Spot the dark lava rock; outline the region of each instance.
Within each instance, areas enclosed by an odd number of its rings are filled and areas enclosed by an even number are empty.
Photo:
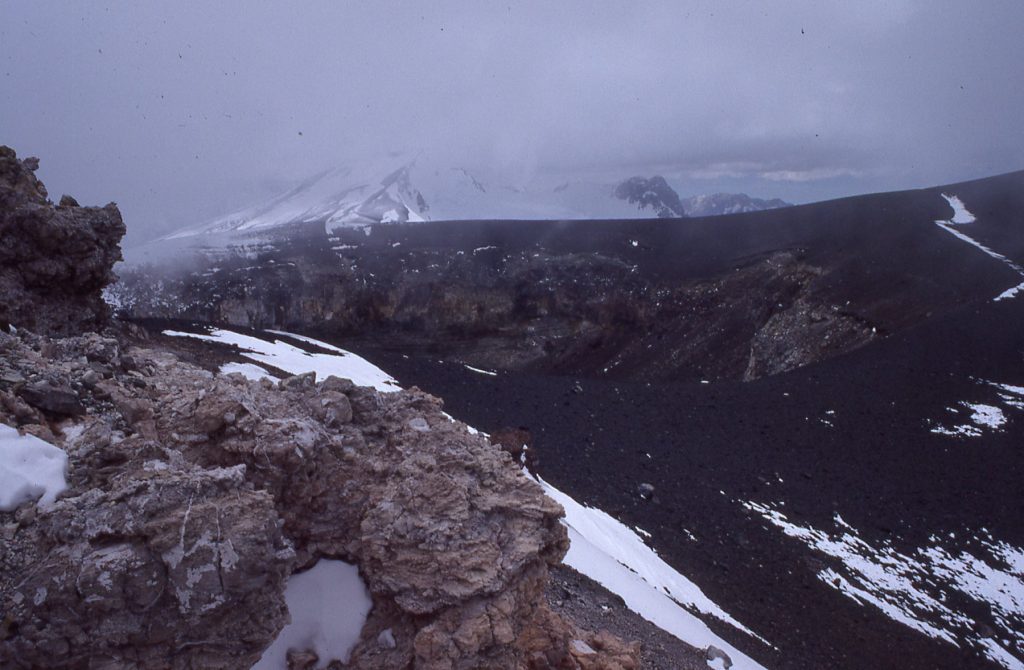
[[[19,160],[14,150],[5,146],[0,146],[0,260],[0,321],[37,331],[55,334],[73,333],[101,325],[108,318],[108,309],[101,296],[102,289],[113,280],[112,265],[122,257],[119,244],[126,230],[120,214],[113,202],[104,207],[78,207],[73,198],[65,196],[57,208],[47,198],[47,190],[32,172],[38,167],[38,158]]]
[[[658,218],[673,218],[687,216],[678,194],[666,181],[662,176],[657,175],[650,178],[636,176],[626,180],[617,186],[614,192],[615,196],[632,204],[637,204],[640,209],[650,209],[657,213]]]
[[[17,390],[17,395],[23,399],[29,405],[47,413],[66,416],[77,416],[83,414],[85,410],[77,395],[69,388],[53,384],[47,381],[39,381],[27,385]]]

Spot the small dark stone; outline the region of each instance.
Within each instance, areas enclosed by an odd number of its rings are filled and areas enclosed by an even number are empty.
[[[300,650],[292,649],[287,652],[287,670],[307,670],[316,666],[319,659],[317,655],[313,652],[308,650]]]
[[[12,385],[22,383],[25,381],[24,377],[16,371],[10,370],[7,370],[0,372],[0,383],[7,385]]]
[[[17,390],[17,395],[23,399],[29,405],[50,414],[69,416],[77,416],[85,413],[85,409],[74,392],[70,388],[61,386],[45,381],[40,381],[29,384]]]
[[[281,380],[278,385],[280,389],[287,389],[310,388],[316,385],[316,373],[312,371],[292,376]]]
[[[332,375],[327,377],[319,383],[318,390],[321,392],[333,391],[343,393],[348,393],[354,388],[354,384],[350,379],[337,377]]]

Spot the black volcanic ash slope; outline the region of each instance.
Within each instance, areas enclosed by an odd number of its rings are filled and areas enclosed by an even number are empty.
[[[326,336],[369,337],[401,348],[461,359],[485,367],[651,381],[757,378],[835,356],[962,304],[998,293],[1019,281],[1017,273],[931,223],[950,216],[950,208],[935,189],[870,196],[750,214],[677,221],[526,222],[461,222],[393,225],[343,230],[327,238],[321,222],[227,248],[202,249],[187,267],[124,269],[120,297],[133,316],[190,319],[261,328],[301,329]],[[1024,177],[1019,173],[968,185],[973,208],[1015,211]]]
[[[448,412],[484,430],[523,426],[533,435],[539,473],[558,487],[652,533],[651,543],[669,563],[695,580],[713,600],[776,646],[777,650],[719,631],[770,668],[999,668],[998,657],[1024,656],[1021,579],[1024,539],[1024,395],[1024,330],[1024,296],[994,303],[993,298],[1023,280],[1011,266],[934,224],[953,215],[942,193],[959,196],[978,220],[958,230],[1019,264],[1024,262],[1024,172],[938,189],[877,195],[714,220],[549,224],[514,222],[380,227],[336,240],[332,251],[314,237],[277,245],[247,271],[220,269],[198,279],[176,280],[184,308],[163,313],[305,330],[360,352],[402,380],[445,398]],[[971,591],[972,571],[962,558],[975,557],[1004,580],[1005,597]],[[504,361],[494,378],[463,367]],[[541,355],[516,359],[533,338]],[[655,486],[652,500],[637,494],[641,482]],[[811,347],[826,336],[840,340],[839,347]],[[650,296],[672,290],[670,308]],[[523,257],[543,259],[518,275]],[[748,376],[751,360],[765,367]],[[141,313],[162,314],[143,303]]]

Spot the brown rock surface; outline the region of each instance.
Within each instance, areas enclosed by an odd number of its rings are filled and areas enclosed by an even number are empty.
[[[0,607],[5,615],[0,667],[249,667],[288,620],[283,593],[289,574],[329,557],[357,564],[374,603],[347,668],[636,668],[637,649],[608,635],[583,632],[548,608],[543,594],[550,566],[559,562],[568,545],[560,508],[515,466],[508,454],[443,415],[440,400],[414,389],[388,394],[333,378],[254,382],[237,375],[214,376],[164,351],[141,349],[94,335],[55,340],[22,331],[0,335],[0,421],[43,436],[69,452],[69,489],[48,509],[28,504],[11,514],[0,514]],[[75,418],[36,410],[19,401],[18,389],[40,381],[71,391],[86,411]],[[310,659],[295,649],[292,664],[299,668]]]

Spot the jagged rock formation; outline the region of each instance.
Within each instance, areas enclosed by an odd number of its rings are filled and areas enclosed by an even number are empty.
[[[662,176],[657,175],[650,178],[635,176],[624,181],[617,186],[614,191],[615,197],[637,205],[641,210],[650,209],[660,218],[670,218],[687,216],[678,194],[666,181]]]
[[[255,383],[235,374],[220,378],[183,362],[170,352],[128,347],[93,334],[55,341],[19,330],[18,335],[0,334],[0,421],[63,447],[70,459],[69,490],[48,510],[27,504],[13,514],[0,514],[0,598],[5,616],[0,665],[89,667],[124,663],[153,667],[249,667],[286,622],[283,591],[288,575],[328,556],[357,564],[375,605],[348,668],[576,667],[633,668],[636,650],[608,637],[583,633],[550,612],[542,597],[548,566],[558,562],[568,546],[560,508],[517,469],[508,455],[442,414],[440,401],[419,391],[383,393],[334,377],[317,382],[314,375]],[[20,391],[39,380],[73,394],[85,411],[70,418]],[[572,640],[582,640],[597,653],[580,654]],[[379,643],[383,630],[390,629],[395,645]]]
[[[38,166],[38,158],[19,160],[14,150],[0,145],[0,302],[0,323],[11,323],[40,331],[59,333],[71,333],[100,324],[106,319],[108,310],[100,295],[101,289],[113,279],[112,265],[121,258],[119,242],[126,231],[119,212],[113,202],[104,207],[80,207],[74,199],[65,195],[55,207],[47,198],[47,191],[33,173]]]
[[[549,609],[543,596],[549,566],[558,563],[569,545],[560,507],[523,474],[507,453],[442,413],[440,400],[414,389],[385,394],[333,376],[318,381],[314,372],[274,382],[211,374],[165,349],[146,348],[146,334],[132,327],[58,338],[6,325],[0,332],[0,422],[62,448],[68,455],[67,489],[50,506],[28,501],[0,516],[0,667],[68,667],[249,668],[288,621],[284,592],[289,576],[327,557],[356,564],[374,604],[346,668],[635,668],[638,650],[605,633],[587,634]],[[116,208],[80,208],[67,198],[55,209],[33,174],[35,160],[18,161],[11,149],[0,152],[0,202],[5,246],[0,286],[6,301],[2,318],[43,331],[75,331],[104,318],[99,292],[107,282],[124,228]],[[332,661],[297,648],[288,657],[294,668]]]
[[[751,197],[743,193],[718,193],[694,196],[682,199],[661,175],[656,175],[650,178],[635,176],[620,183],[614,190],[615,197],[636,205],[641,211],[649,209],[660,218],[693,217],[715,216],[760,211],[791,206],[791,204],[777,198],[767,200]]]

